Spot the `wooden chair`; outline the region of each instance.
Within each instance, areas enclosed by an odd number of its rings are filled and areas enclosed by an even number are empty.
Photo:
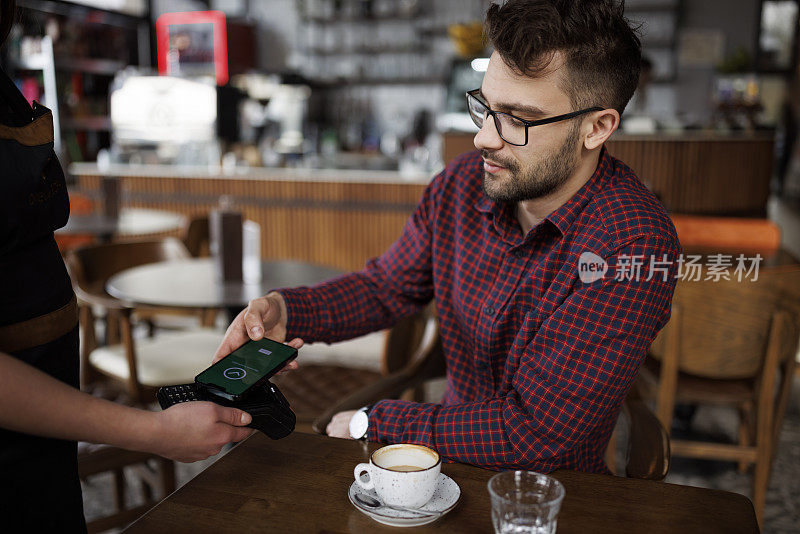
[[[183,243],[193,258],[208,257],[210,254],[210,241],[209,220],[207,215],[192,217],[185,228],[183,234]],[[202,312],[200,320],[203,326],[211,327],[216,323],[216,319],[219,311],[211,308]]]
[[[297,417],[297,429],[301,431],[312,431],[312,423],[330,408],[361,389],[402,368],[431,338],[431,331],[426,335],[431,312],[427,309],[402,320],[387,332],[371,334],[354,340],[328,345],[318,343],[300,348],[299,369],[272,379],[286,397]],[[376,356],[380,357],[381,370],[377,370],[358,365],[354,360],[374,360]],[[318,363],[303,363],[310,360]],[[337,359],[346,361],[336,363]]]
[[[210,255],[210,242],[209,219],[207,215],[194,217],[190,219],[183,233],[183,241],[187,249],[190,253],[192,257],[206,257]]]
[[[425,381],[446,376],[446,365],[438,329],[435,334],[426,342],[419,345],[402,367],[382,379],[354,392],[337,404],[331,407],[314,421],[313,428],[318,434],[326,434],[326,428],[332,417],[340,411],[351,410],[388,398],[399,398],[409,391],[418,391]],[[670,454],[668,436],[654,415],[636,395],[632,393],[625,402],[625,411],[629,420],[628,440],[626,449],[625,472],[628,477],[656,480],[663,480],[668,471]]]
[[[196,374],[207,366],[222,338],[222,333],[212,329],[202,328],[159,334],[150,338],[133,340],[133,324],[138,308],[113,297],[106,292],[104,286],[109,277],[122,270],[153,262],[186,259],[190,255],[181,242],[173,237],[155,240],[96,245],[73,250],[68,256],[67,263],[80,304],[81,352],[81,384],[86,385],[99,378],[104,378],[121,386],[134,404],[145,404],[154,400],[157,388],[164,385],[192,382]],[[99,346],[95,332],[94,308],[103,310],[107,315],[108,345]]]
[[[665,478],[669,471],[671,455],[669,435],[655,415],[640,396],[638,388],[634,386],[626,398],[623,406],[623,410],[610,442],[606,457],[607,464],[613,473],[631,478],[661,481]],[[626,439],[623,445],[621,458],[617,458],[615,449],[621,433]]]
[[[174,462],[152,454],[125,450],[110,446],[80,443],[78,447],[78,474],[81,480],[87,481],[95,475],[111,472],[113,477],[113,490],[114,508],[113,513],[87,521],[87,529],[89,533],[102,532],[110,529],[123,527],[136,519],[157,504],[159,500],[167,496],[175,490],[176,482]],[[126,500],[127,488],[125,473],[126,468],[134,474],[141,483],[141,504],[129,507]]]
[[[764,219],[698,216],[690,215],[672,214],[671,218],[676,228],[680,243],[684,248],[695,249],[726,249],[744,251],[762,251],[767,253],[777,251],[780,245],[781,236],[779,227],[771,221]]]
[[[754,465],[752,497],[758,518],[762,516],[772,460],[789,396],[800,332],[796,302],[778,287],[787,283],[798,284],[798,272],[761,272],[757,281],[747,280],[679,282],[674,296],[671,320],[652,345],[650,358],[640,374],[645,393],[656,400],[656,414],[665,428],[670,430],[675,403],[727,405],[738,409],[740,416],[738,444],[730,444],[672,440],[672,452],[679,456],[737,461],[742,471],[750,464]]]

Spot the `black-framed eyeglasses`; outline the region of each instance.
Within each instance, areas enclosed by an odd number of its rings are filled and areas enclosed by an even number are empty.
[[[488,105],[479,96],[480,88],[466,92],[470,116],[477,127],[481,129],[487,116],[492,115],[499,136],[508,144],[516,146],[525,146],[528,141],[528,131],[530,127],[553,123],[573,118],[586,113],[603,110],[601,107],[592,107],[569,113],[538,120],[526,120],[507,113],[499,112],[490,109]]]

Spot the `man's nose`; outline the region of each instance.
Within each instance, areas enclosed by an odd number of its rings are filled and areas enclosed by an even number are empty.
[[[483,125],[474,138],[474,145],[477,149],[498,150],[503,147],[504,143],[497,130],[493,117],[489,116],[484,120]]]

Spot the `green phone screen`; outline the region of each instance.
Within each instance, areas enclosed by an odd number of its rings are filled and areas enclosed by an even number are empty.
[[[231,395],[241,395],[263,378],[271,376],[282,364],[296,355],[297,351],[293,347],[264,338],[257,341],[249,341],[196,376],[194,381],[217,388]]]

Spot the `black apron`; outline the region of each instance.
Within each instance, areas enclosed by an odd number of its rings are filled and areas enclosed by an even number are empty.
[[[65,225],[69,215],[69,203],[63,171],[53,150],[52,115],[48,109],[37,104],[31,108],[8,77],[0,70],[0,207],[0,327],[37,319],[65,306],[74,298],[71,284],[53,235],[54,230]],[[80,484],[77,474],[77,442],[37,437],[0,428],[0,529],[10,532],[86,532]],[[79,387],[78,331],[76,325],[68,333],[48,342],[12,351],[11,355],[74,387]],[[31,399],[42,393],[30,390]]]

